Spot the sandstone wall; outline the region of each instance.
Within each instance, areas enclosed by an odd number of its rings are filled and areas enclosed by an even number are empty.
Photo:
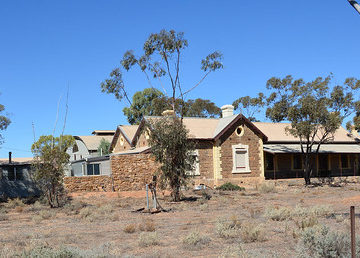
[[[151,182],[154,174],[158,169],[159,165],[155,161],[151,154],[132,154],[127,155],[119,155],[111,157],[111,167],[114,184],[115,191],[121,191],[140,190],[145,189],[145,185]]]
[[[105,175],[102,175],[98,176],[93,176],[65,177],[64,180],[64,184],[67,191],[71,192],[102,191],[112,191],[112,181],[110,176]]]

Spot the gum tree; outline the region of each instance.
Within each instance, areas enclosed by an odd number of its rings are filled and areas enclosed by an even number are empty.
[[[291,123],[291,127],[286,128],[287,133],[299,138],[301,150],[303,155],[304,179],[307,186],[311,183],[310,179],[313,173],[312,169],[314,158],[318,153],[321,145],[332,140],[335,132],[341,125],[345,117],[352,113],[354,105],[352,88],[349,85],[348,81],[345,81],[344,85],[337,85],[330,89],[331,75],[325,78],[319,77],[313,81],[305,83],[302,79],[295,80],[289,75],[282,79],[273,77],[268,80],[266,86],[271,93],[267,100],[267,105],[266,116],[275,122],[288,121]]]
[[[121,67],[116,68],[110,73],[110,77],[101,83],[102,92],[113,94],[119,100],[125,99],[131,106],[131,102],[123,78],[122,70],[129,71],[137,66],[144,75],[151,88],[161,90],[166,98],[169,99],[171,109],[176,113],[180,114],[180,120],[175,116],[162,122],[157,127],[156,123],[152,125],[151,134],[164,136],[151,139],[149,144],[152,148],[152,153],[161,164],[161,179],[168,181],[173,193],[173,198],[176,202],[180,200],[180,187],[184,181],[182,180],[186,167],[184,164],[188,162],[185,156],[192,150],[183,140],[187,138],[187,132],[184,127],[182,118],[186,112],[185,105],[180,105],[180,111],[176,109],[178,99],[184,104],[186,95],[200,85],[210,73],[223,68],[223,64],[221,63],[222,55],[220,52],[216,51],[206,56],[201,62],[201,69],[203,73],[200,77],[199,81],[193,84],[186,82],[186,87],[183,86],[181,61],[183,57],[184,52],[188,46],[188,42],[184,37],[184,33],[171,30],[162,30],[158,33],[154,33],[150,35],[143,45],[143,51],[140,55],[136,55],[132,49],[125,52],[121,61]],[[178,157],[174,158],[175,149],[167,145],[170,136],[172,146],[177,146]],[[164,122],[168,128],[163,128]]]
[[[63,179],[65,175],[65,169],[68,164],[70,156],[65,152],[69,147],[73,146],[75,142],[72,136],[68,135],[63,135],[59,137],[55,137],[51,135],[42,136],[33,144],[31,149],[34,155],[33,167],[34,169],[34,179],[38,184],[47,199],[48,203],[51,208],[58,207],[62,204],[61,202],[64,195]]]
[[[11,122],[11,121],[6,115],[5,113],[4,115],[5,109],[4,105],[0,104],[0,131],[2,131],[6,129],[9,125]],[[3,138],[1,134],[0,135],[0,144],[3,143]]]

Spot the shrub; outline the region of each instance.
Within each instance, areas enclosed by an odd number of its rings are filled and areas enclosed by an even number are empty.
[[[156,232],[142,232],[139,236],[139,245],[143,247],[158,245],[159,245],[159,238]]]
[[[348,237],[344,234],[336,232],[331,232],[328,227],[324,226],[318,229],[314,228],[307,228],[302,232],[301,237],[299,243],[297,247],[297,253],[298,257],[326,257],[330,258],[335,257],[345,257],[350,256],[350,242]]]
[[[28,205],[30,206],[26,209],[29,211],[31,211],[35,212],[40,210],[44,207],[43,206],[38,199],[37,201],[35,201],[32,205]]]
[[[6,213],[0,210],[0,221],[4,221],[8,219],[8,217]]]
[[[235,257],[242,258],[246,258],[250,257],[244,250],[241,245],[236,245],[238,246],[229,246],[223,249],[223,250],[219,257],[222,258]]]
[[[229,221],[223,218],[219,218],[221,219],[218,219],[215,226],[216,232],[221,238],[225,238],[226,239],[230,238],[234,238],[238,236],[239,234],[239,229],[241,226],[240,222],[239,221],[234,219],[234,218]]]
[[[142,231],[152,232],[156,230],[155,224],[153,220],[151,219],[146,219],[142,221],[143,222],[139,224],[139,230]]]
[[[182,240],[183,245],[187,248],[200,247],[200,246],[208,244],[210,242],[210,238],[209,237],[200,235],[200,233],[196,231],[194,231],[190,233]]]
[[[278,208],[274,207],[267,207],[265,210],[265,217],[269,219],[271,219],[275,221],[282,221],[290,219],[292,215],[292,213],[290,209],[286,207],[282,207]]]
[[[14,211],[20,213],[24,211],[24,207],[20,206],[16,206],[14,210],[16,210]]]
[[[296,220],[295,222],[299,229],[300,229],[304,230],[305,228],[312,227],[318,224],[318,221],[316,216],[312,215],[312,216],[305,217],[300,219],[301,220]]]
[[[224,191],[243,191],[246,189],[243,187],[241,187],[237,185],[233,184],[229,182],[225,183],[217,188],[218,189]]]
[[[64,210],[65,214],[69,216],[71,215],[75,215],[79,214],[81,209],[85,208],[87,205],[87,204],[81,201],[71,201],[73,202],[66,203],[64,206]]]
[[[25,205],[21,199],[20,198],[17,198],[13,199],[9,199],[7,203],[5,203],[5,207],[10,208],[8,209],[12,209],[19,206],[22,207],[26,206]]]
[[[136,224],[129,224],[125,226],[123,230],[125,233],[134,233],[136,230]]]
[[[264,182],[259,186],[258,187],[258,191],[262,193],[275,193],[276,191],[276,187],[274,182]]]
[[[264,241],[266,240],[264,231],[262,230],[261,226],[250,222],[250,223],[243,224],[243,225],[241,228],[241,238],[243,242],[247,243],[260,241]]]
[[[55,216],[55,213],[49,210],[41,210],[39,213],[40,216],[44,219],[49,219]]]

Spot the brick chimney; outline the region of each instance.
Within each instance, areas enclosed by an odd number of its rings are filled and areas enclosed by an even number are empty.
[[[228,117],[233,115],[234,111],[234,106],[230,105],[225,105],[221,107],[222,113],[222,118]]]

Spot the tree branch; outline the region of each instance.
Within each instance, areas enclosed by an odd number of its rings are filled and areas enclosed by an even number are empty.
[[[193,90],[202,83],[203,80],[207,77],[210,72],[211,74],[211,71],[208,71],[198,83],[194,86],[188,90],[183,93],[183,95],[185,95],[189,93],[189,92]]]

